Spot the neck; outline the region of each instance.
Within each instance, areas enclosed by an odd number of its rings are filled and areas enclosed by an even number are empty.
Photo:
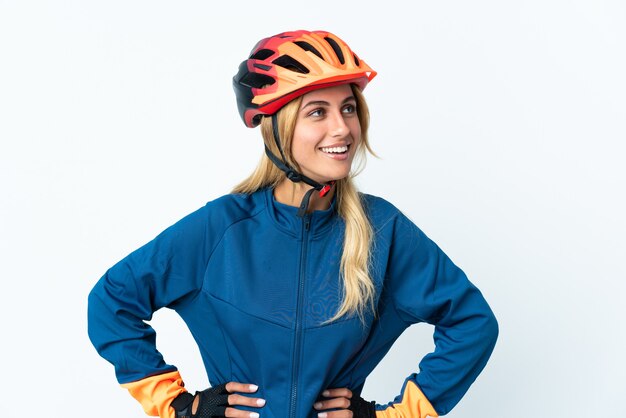
[[[274,190],[274,196],[277,201],[284,204],[296,207],[299,207],[306,192],[312,188],[312,187],[304,183],[295,183],[285,178]],[[335,187],[332,187],[330,191],[324,197],[320,197],[318,192],[314,192],[311,196],[307,212],[311,212],[315,210],[327,210],[330,206],[335,191]]]

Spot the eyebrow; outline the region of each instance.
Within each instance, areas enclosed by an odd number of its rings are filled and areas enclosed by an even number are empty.
[[[318,106],[330,106],[330,103],[322,100],[316,100],[307,103],[300,108],[303,109],[313,105]],[[344,104],[351,101],[356,101],[355,97],[351,95],[351,96],[346,97],[340,104]]]

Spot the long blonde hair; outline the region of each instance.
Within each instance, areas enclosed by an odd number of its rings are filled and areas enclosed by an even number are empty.
[[[336,204],[339,216],[345,220],[345,234],[340,269],[340,273],[343,279],[343,292],[342,303],[336,314],[325,323],[332,322],[347,314],[357,314],[363,322],[365,313],[369,309],[376,315],[374,306],[375,288],[370,275],[370,256],[373,237],[372,227],[365,213],[360,196],[352,179],[364,169],[366,151],[375,156],[368,142],[369,112],[365,99],[358,87],[351,85],[357,104],[357,112],[361,129],[361,136],[355,156],[356,166],[346,178],[338,180],[335,185]],[[234,188],[231,192],[249,194],[266,187],[276,187],[286,178],[284,173],[273,164],[265,154],[252,174]],[[281,144],[288,164],[300,172],[300,170],[290,151],[298,113],[302,99],[301,95],[287,104],[277,113],[278,127]],[[264,117],[260,126],[265,145],[276,155],[280,155],[275,143],[271,118]]]

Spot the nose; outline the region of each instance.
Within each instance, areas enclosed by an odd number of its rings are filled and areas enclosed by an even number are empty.
[[[332,116],[330,118],[329,134],[333,137],[342,137],[347,135],[349,131],[348,125],[347,125],[342,112],[337,110],[336,112],[332,112]]]

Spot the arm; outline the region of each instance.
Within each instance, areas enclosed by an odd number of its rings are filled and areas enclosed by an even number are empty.
[[[448,413],[460,400],[485,366],[497,340],[498,326],[495,317],[481,293],[467,278],[465,274],[444,254],[442,250],[405,216],[400,213],[396,222],[390,257],[388,274],[390,298],[399,318],[408,324],[426,322],[435,325],[434,338],[435,350],[423,358],[419,365],[420,371],[407,377],[401,391],[394,401],[386,405],[376,405],[376,414],[378,418],[435,416]]]
[[[207,210],[202,208],[181,220],[163,232],[153,240],[130,254],[106,272],[89,294],[88,313],[88,331],[90,339],[101,356],[114,365],[118,382],[140,401],[146,412],[151,415],[173,416],[169,403],[179,394],[185,391],[182,380],[175,367],[165,363],[155,344],[155,330],[145,322],[151,319],[154,312],[164,306],[173,307],[190,299],[201,288],[206,262],[210,249],[207,242]]]

